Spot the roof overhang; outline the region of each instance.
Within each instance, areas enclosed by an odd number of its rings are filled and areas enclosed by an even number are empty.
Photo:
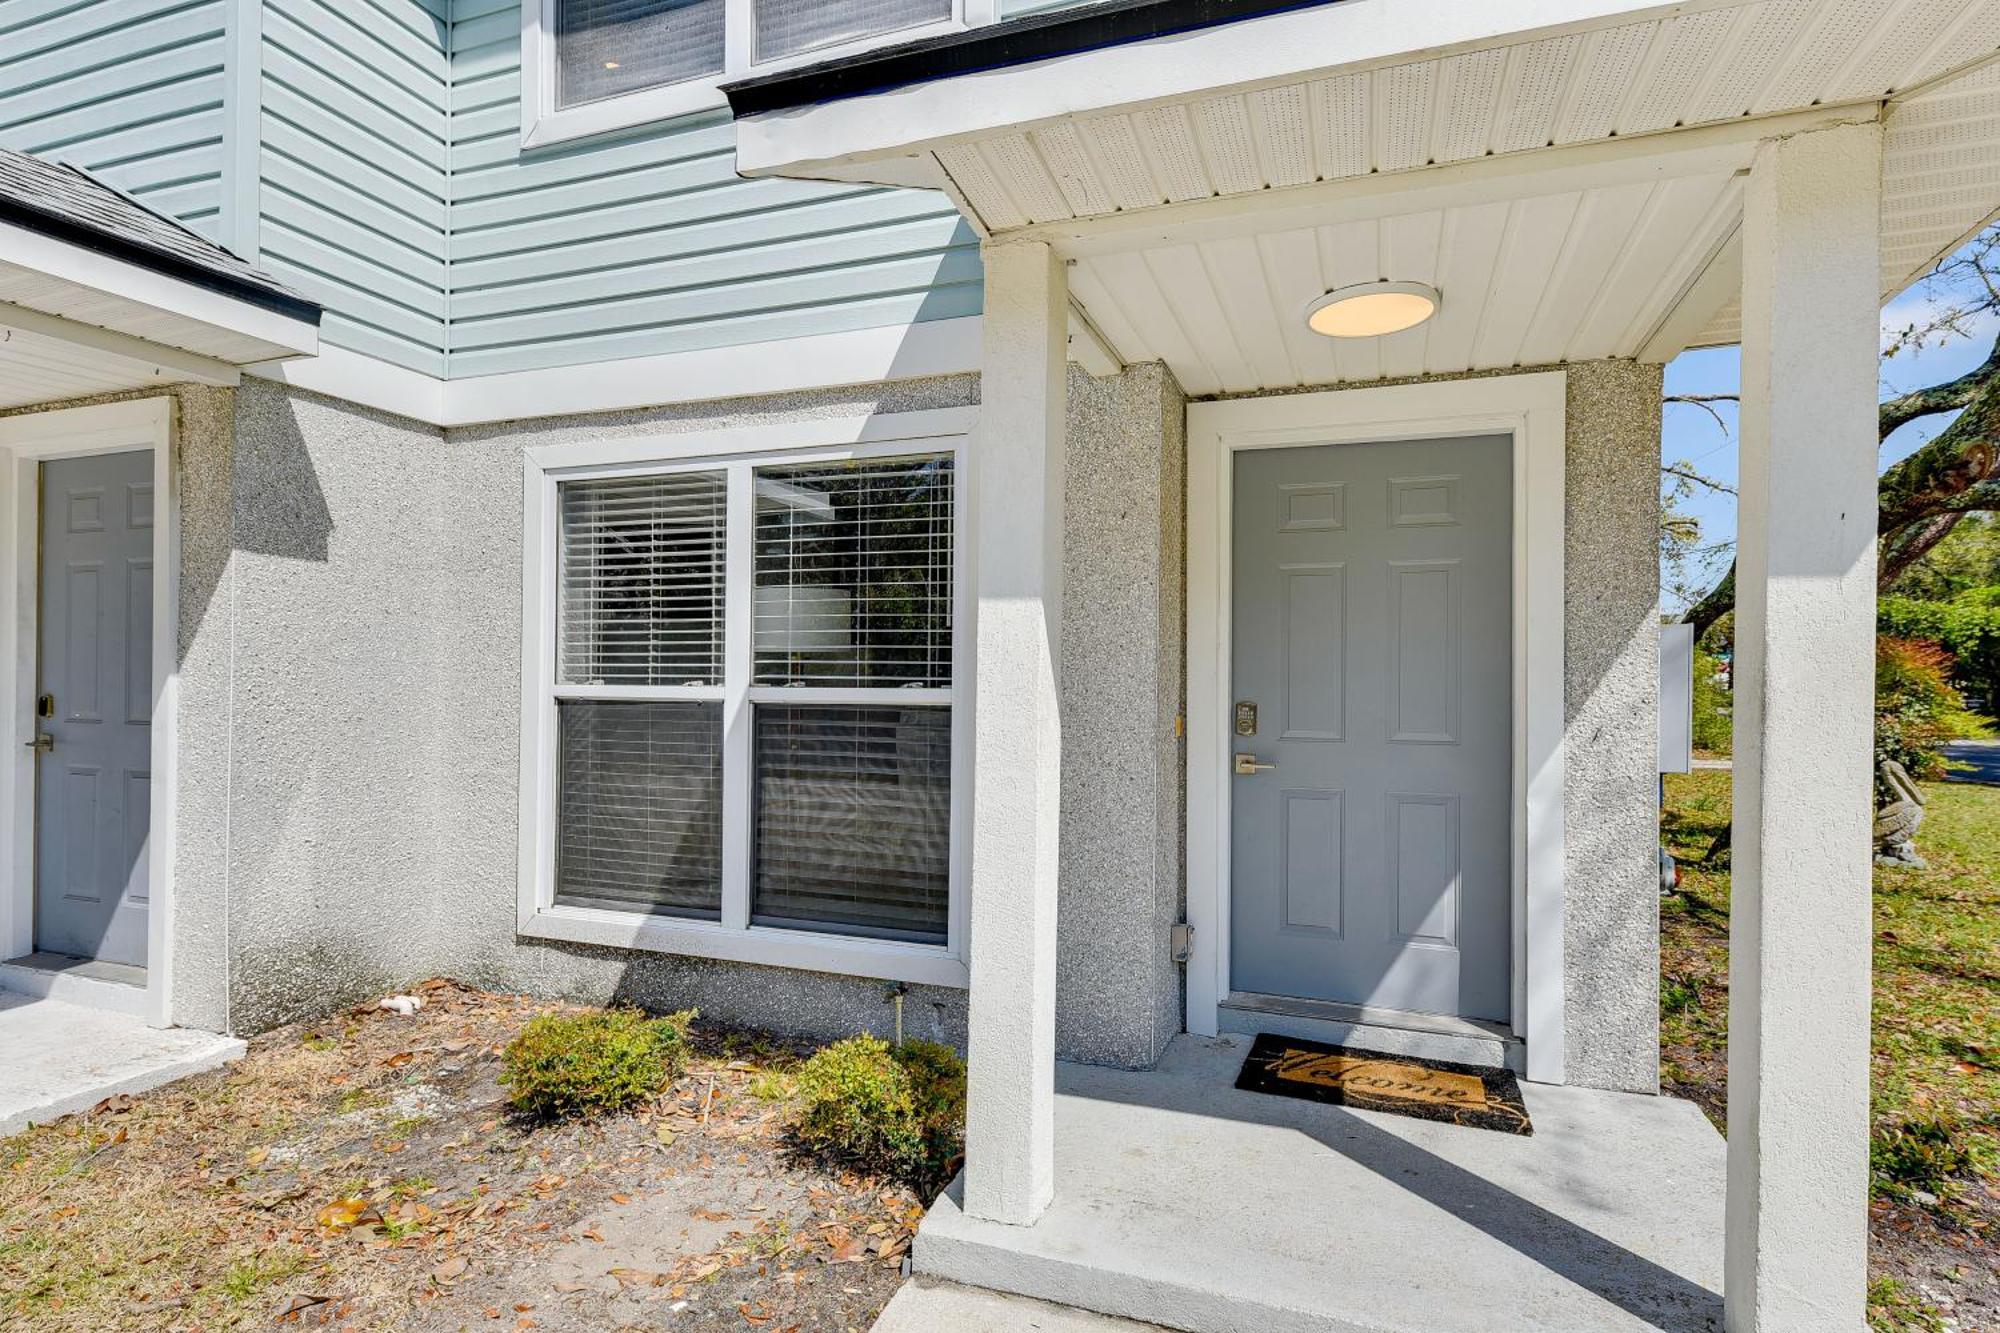
[[[1338,0],[1334,3],[1229,5],[1207,0],[1119,0],[733,84],[742,173],[938,187],[949,192],[982,235],[1044,238],[1070,258],[1078,312],[1120,360],[1165,359],[1195,393],[1622,356],[1666,359],[1687,346],[1733,340],[1742,174],[1762,140],[1845,120],[1884,120],[1888,160],[1882,293],[1893,295],[2000,207],[2000,0],[1696,0],[1666,5],[1610,0]],[[1335,352],[1299,335],[1298,307],[1330,287],[1388,276],[1442,287],[1446,306],[1429,329]]]
[[[234,384],[245,365],[317,354],[320,308],[297,297],[189,265],[107,235],[0,202],[0,408],[176,382]]]

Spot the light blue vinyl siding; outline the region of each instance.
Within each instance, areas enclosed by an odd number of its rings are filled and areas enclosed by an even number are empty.
[[[222,193],[225,4],[218,0],[0,0],[0,145],[77,165],[212,239],[218,238]]]
[[[981,275],[976,240],[941,194],[783,180],[744,181],[734,173],[734,128],[721,113],[685,119],[652,130],[527,152],[520,150],[519,0],[455,0],[453,33],[451,373],[458,377],[762,341],[978,313]]]
[[[325,307],[322,335],[327,342],[436,376],[445,374],[447,339],[447,273],[450,189],[445,157],[450,109],[446,0],[266,0],[262,17],[262,125],[259,263]]]

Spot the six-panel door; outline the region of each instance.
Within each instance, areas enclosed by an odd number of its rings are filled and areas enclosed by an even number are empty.
[[[1235,455],[1232,569],[1234,750],[1276,767],[1227,778],[1232,794],[1231,989],[1501,1021],[1509,1016],[1512,508],[1510,439],[1486,438],[1256,449]],[[1254,705],[1256,734],[1240,735],[1247,705]]]
[[[49,714],[36,719],[52,747],[37,755],[36,948],[47,951],[143,966],[147,961],[148,867],[151,767],[154,486],[150,451],[50,460],[41,466],[41,535],[38,694],[49,701]]]

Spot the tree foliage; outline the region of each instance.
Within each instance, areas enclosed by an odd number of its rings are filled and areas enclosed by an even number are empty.
[[[1965,516],[2000,511],[2000,337],[1979,366],[1948,382],[1890,395],[1878,410],[1878,439],[1883,440],[1908,423],[1946,414],[1956,414],[1936,436],[1882,473],[1878,486],[1879,588],[1887,591],[1958,529]],[[2000,314],[2000,226],[1987,230],[1941,265],[1919,285],[1930,301],[1926,318],[1894,332],[1885,342],[1884,361],[1931,346],[1976,336]],[[1684,617],[1701,634],[1735,604],[1734,564]]]

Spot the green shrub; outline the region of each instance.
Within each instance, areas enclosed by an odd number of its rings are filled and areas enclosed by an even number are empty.
[[[1879,1130],[1871,1138],[1870,1165],[1874,1192],[1880,1197],[1909,1201],[1920,1191],[1947,1201],[1959,1195],[1974,1178],[1992,1174],[1996,1167],[1996,1144],[1988,1129],[1951,1115],[1906,1120]]]
[[[501,1083],[509,1089],[509,1103],[517,1110],[540,1119],[618,1112],[656,1095],[685,1069],[687,1058],[686,1034],[696,1012],[689,1010],[653,1020],[633,1007],[543,1014],[530,1021],[504,1051]]]
[[[962,1150],[966,1068],[954,1051],[936,1043],[912,1041],[895,1048],[869,1035],[836,1042],[813,1055],[798,1071],[800,1103],[793,1126],[799,1141],[808,1151],[826,1160],[901,1179],[925,1191],[941,1185]]]
[[[1697,649],[1693,660],[1692,741],[1696,749],[1712,754],[1727,755],[1732,752],[1732,735],[1731,694],[1716,679],[1722,668],[1719,657]]]
[[[1875,741],[1877,756],[1899,761],[1913,777],[1928,779],[1942,778],[1948,769],[1940,747],[1949,741],[1987,734],[1983,721],[1967,710],[1963,699],[1948,678],[1951,656],[1935,643],[1878,635],[1876,657]]]
[[[1883,597],[1878,603],[1878,632],[1892,637],[1935,642],[1952,656],[1951,675],[1961,686],[1982,696],[1988,710],[2000,710],[2000,606],[1994,605],[1981,589],[1952,601],[1923,601],[1898,597]]]

